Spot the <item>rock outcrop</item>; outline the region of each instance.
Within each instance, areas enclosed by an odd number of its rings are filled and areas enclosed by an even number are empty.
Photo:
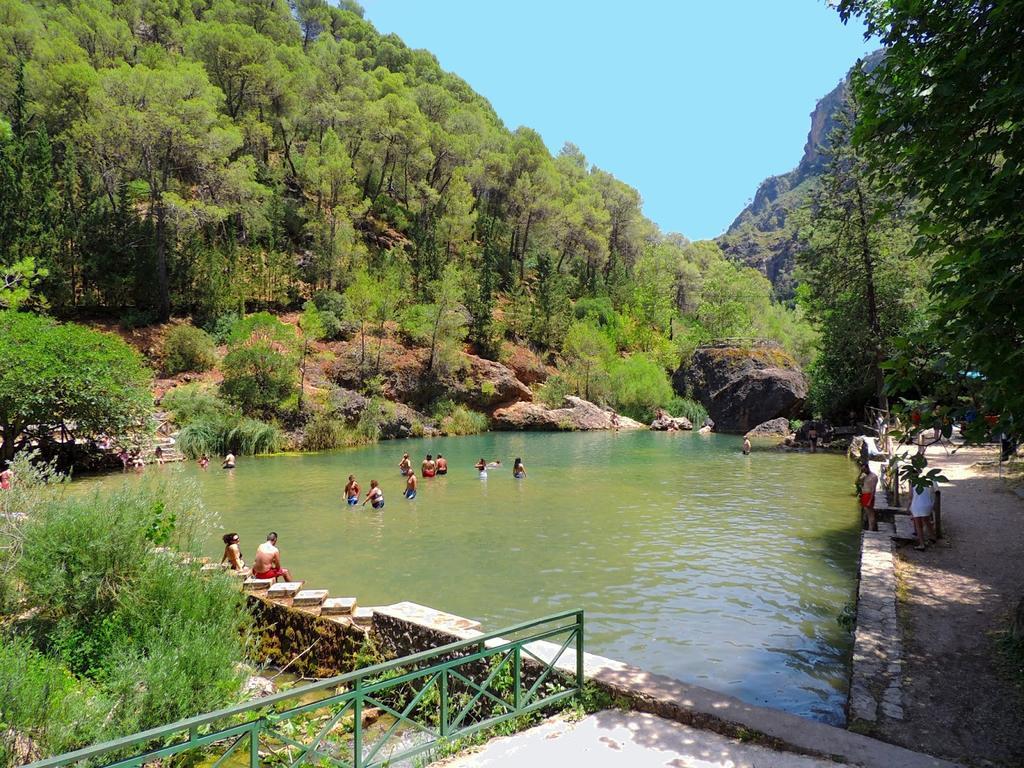
[[[611,410],[574,396],[566,396],[563,407],[554,409],[549,408],[540,403],[523,401],[495,410],[492,416],[492,426],[498,430],[585,431],[619,429],[646,429],[645,425],[627,417],[621,416]]]
[[[787,437],[790,433],[790,422],[788,418],[780,417],[759,424],[746,433],[746,437],[754,438],[761,437]]]
[[[777,418],[795,418],[802,411],[807,395],[807,382],[797,363],[778,346],[762,344],[751,348],[721,345],[701,347],[694,354],[692,360],[678,369],[673,377],[673,385],[678,393],[699,400],[714,421],[716,431],[742,434],[762,423]]]
[[[409,438],[432,430],[431,420],[425,415],[402,403],[388,401],[380,404],[381,411],[378,417],[381,439]],[[333,393],[331,404],[335,416],[351,425],[357,423],[365,410],[371,403],[370,399],[354,391],[346,389],[340,389]]]
[[[446,398],[478,410],[486,410],[521,400],[532,400],[532,391],[517,377],[512,369],[500,363],[469,354],[462,354],[459,368],[450,372],[426,374],[427,364],[427,349],[408,349],[392,342],[383,344],[378,375],[374,355],[369,358],[374,364],[367,370],[360,370],[358,341],[342,347],[330,371],[330,377],[337,384],[348,389],[359,389],[365,379],[379,375],[382,394],[388,399],[420,408],[441,398]]]
[[[685,417],[674,417],[664,410],[659,408],[654,419],[649,426],[651,430],[659,431],[682,430],[688,431],[693,429],[693,424]]]

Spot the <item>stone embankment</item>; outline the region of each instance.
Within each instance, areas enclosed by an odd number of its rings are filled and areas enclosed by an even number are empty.
[[[268,658],[303,674],[322,676],[350,672],[356,662],[356,652],[368,637],[389,656],[403,656],[483,635],[480,623],[410,602],[367,608],[357,606],[356,598],[331,598],[326,591],[305,589],[303,582],[273,583],[239,574],[237,578],[250,597]],[[583,654],[584,675],[630,709],[746,741],[755,740],[777,751],[824,757],[841,763],[868,768],[957,768],[954,764],[865,736],[777,710],[755,706],[705,688],[641,670],[625,663],[590,654]],[[576,670],[576,653],[568,648],[559,657],[560,645],[539,640],[528,645],[529,654],[542,661],[554,661],[555,667],[572,676]],[[874,604],[880,611],[887,606],[888,584],[878,584],[878,603],[869,602],[865,593],[865,609]],[[224,571],[221,565],[203,564],[203,570],[214,574]],[[486,640],[486,645],[502,645],[503,639]]]

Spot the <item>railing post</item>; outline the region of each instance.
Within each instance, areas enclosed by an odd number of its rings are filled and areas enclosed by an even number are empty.
[[[941,491],[935,491],[935,501],[933,509],[934,517],[934,523],[936,538],[941,540],[943,537],[941,511]]]
[[[249,733],[249,764],[250,768],[259,768],[259,738],[262,725],[262,718],[253,723]]]
[[[353,760],[353,764],[354,768],[362,768],[362,711],[363,707],[362,692],[362,678],[358,677],[355,682],[353,705],[354,720],[353,725],[353,749],[354,753]]]
[[[576,663],[577,687],[582,695],[584,684],[584,615],[581,610],[577,615],[576,641]]]
[[[521,645],[517,644],[514,648],[514,658],[513,681],[514,690],[513,693],[513,703],[514,709],[517,713],[522,705],[522,694],[521,690],[522,686],[521,675]]]
[[[449,711],[448,688],[448,669],[442,670],[440,681],[440,716],[439,731],[441,738],[447,738],[449,729]]]

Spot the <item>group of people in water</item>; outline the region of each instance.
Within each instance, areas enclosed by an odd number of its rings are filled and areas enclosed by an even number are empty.
[[[419,489],[419,480],[408,453],[404,453],[398,465],[400,475],[406,479],[406,486],[402,496],[409,500],[415,499]],[[431,454],[427,454],[420,467],[420,475],[424,478],[442,477],[448,474],[448,462],[442,454],[438,454],[436,458]],[[385,504],[384,493],[376,479],[370,481],[370,486],[360,506],[369,503],[374,510],[383,509]],[[344,501],[349,506],[360,505],[361,488],[354,475],[350,474],[344,490]],[[481,457],[474,466],[480,478],[485,480],[488,470],[501,467],[501,460],[488,461]],[[526,469],[521,459],[516,457],[513,467],[513,478],[522,479],[526,477]]]

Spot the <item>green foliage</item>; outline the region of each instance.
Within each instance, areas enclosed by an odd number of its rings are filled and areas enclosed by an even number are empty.
[[[665,407],[673,416],[679,416],[687,418],[696,428],[702,426],[707,419],[709,415],[705,407],[700,403],[692,399],[675,396],[668,403]]]
[[[1024,103],[1016,96],[1022,87],[1022,70],[1014,64],[1020,47],[1021,4],[961,0],[939,3],[901,3],[878,0],[843,0],[838,5],[842,18],[861,17],[867,35],[878,37],[887,54],[873,71],[858,73],[854,86],[861,106],[854,136],[855,145],[882,179],[921,202],[912,213],[916,251],[935,262],[927,282],[929,323],[924,333],[909,335],[917,344],[937,351],[932,360],[946,381],[955,382],[968,370],[983,376],[982,403],[1000,416],[1005,429],[1017,431],[1024,416],[1024,355],[1024,317],[1019,309],[1024,286],[1020,244],[1024,225],[1024,152],[1018,130],[1024,118]]]
[[[34,471],[25,468],[28,491],[18,499],[16,513],[28,513],[19,527],[20,550],[4,552],[6,589],[17,594],[19,621],[7,622],[9,637],[0,646],[4,660],[0,688],[5,690],[5,722],[29,720],[29,731],[49,752],[75,748],[98,739],[116,737],[222,706],[234,698],[240,682],[238,664],[244,656],[248,626],[243,597],[228,577],[206,578],[173,556],[153,552],[154,545],[165,544],[184,552],[193,551],[209,526],[193,489],[180,481],[131,484],[109,494],[70,495],[49,493],[46,484],[30,479]]]
[[[347,445],[348,430],[344,422],[324,414],[318,414],[306,424],[303,435],[302,448],[308,451],[323,451],[338,448]]]
[[[116,336],[91,330],[72,323],[58,324],[48,319],[24,313],[4,312],[0,314],[0,387],[0,430],[2,458],[9,459],[33,438],[45,442],[53,430],[63,426],[77,435],[86,437],[102,433],[123,434],[146,422],[150,400],[148,386],[150,375],[137,352]]]
[[[885,407],[883,363],[893,352],[895,339],[911,328],[924,298],[921,294],[925,265],[909,256],[912,241],[899,198],[873,178],[862,155],[848,143],[849,117],[839,116],[839,126],[830,141],[829,164],[811,198],[806,227],[802,231],[807,244],[799,258],[801,285],[798,296],[820,331],[820,353],[811,365],[811,401],[815,412],[832,419],[846,419],[850,410],[859,414],[867,401]]]
[[[659,364],[639,352],[626,358],[614,362],[610,369],[610,389],[612,405],[621,413],[643,422],[652,421],[656,408],[667,406],[672,401],[674,394],[666,372]]]
[[[277,452],[284,446],[285,438],[279,427],[273,424],[245,417],[234,407],[218,397],[214,392],[197,384],[190,384],[172,389],[164,397],[162,403],[172,414],[174,420],[180,427],[177,446],[182,453],[191,458],[224,455],[229,452],[241,455],[248,455]]]
[[[297,357],[297,339],[294,328],[283,323],[266,312],[251,315],[238,321],[231,332],[229,350],[222,363],[224,377],[220,391],[228,401],[236,405],[247,415],[273,416],[281,410],[285,400],[296,391]]]
[[[215,366],[217,359],[213,338],[203,330],[190,325],[176,325],[169,330],[165,337],[162,352],[163,365],[166,372],[171,375],[188,371],[205,371]]]
[[[461,404],[456,404],[449,400],[442,400],[435,405],[433,416],[438,422],[439,430],[446,435],[453,436],[477,434],[487,431],[489,427],[489,421],[486,415],[475,411]]]
[[[587,400],[603,400],[607,393],[608,387],[607,367],[614,353],[614,345],[598,327],[587,321],[576,321],[569,328],[566,334],[562,352],[567,364],[566,378],[573,382],[575,393]]]

